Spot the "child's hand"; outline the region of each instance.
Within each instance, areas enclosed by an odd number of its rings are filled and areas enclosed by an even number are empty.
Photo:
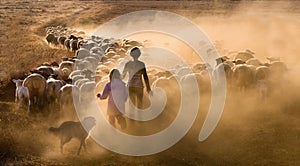
[[[99,93],[96,95],[99,99],[101,96],[101,94]]]
[[[151,96],[153,96],[153,91],[152,90],[147,93]]]

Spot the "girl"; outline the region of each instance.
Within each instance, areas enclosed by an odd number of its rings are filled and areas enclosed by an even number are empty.
[[[110,81],[110,82],[106,84],[102,94],[97,94],[97,97],[101,99],[102,100],[107,98],[108,96],[108,105],[107,110],[108,120],[111,125],[115,127],[115,120],[116,118],[118,122],[122,129],[126,129],[126,121],[123,115],[125,112],[125,103],[128,97],[128,92],[124,82],[120,79],[120,73],[117,69],[113,69],[110,73],[109,77]]]

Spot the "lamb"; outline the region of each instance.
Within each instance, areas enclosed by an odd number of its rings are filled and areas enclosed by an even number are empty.
[[[63,152],[63,146],[73,138],[77,138],[80,142],[80,144],[79,148],[77,152],[77,155],[80,155],[80,153],[82,146],[86,149],[86,141],[89,135],[91,130],[96,124],[96,119],[93,117],[89,116],[89,117],[84,118],[83,122],[82,120],[83,127],[80,122],[68,121],[63,122],[58,128],[52,127],[51,126],[48,130],[60,138],[60,149],[62,154]]]
[[[24,103],[28,104],[27,105],[27,111],[29,114],[30,110],[30,102],[29,91],[27,87],[22,86],[23,80],[19,80],[19,79],[17,80],[13,79],[13,81],[16,85],[16,88],[15,101],[18,102],[18,109],[20,109],[21,105]]]

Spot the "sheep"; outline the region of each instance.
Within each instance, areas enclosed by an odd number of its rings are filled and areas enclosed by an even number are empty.
[[[220,65],[219,64],[224,62],[228,60],[229,58],[227,56],[223,56],[216,59],[216,65]]]
[[[64,36],[60,36],[58,39],[59,45],[60,43],[63,47],[64,45],[64,44],[67,38]]]
[[[230,85],[231,85],[232,78],[233,72],[230,66],[231,65],[229,65],[225,63],[219,63],[221,64],[217,65],[215,69],[214,69],[212,74],[214,79],[216,79],[214,80],[218,82],[216,83],[221,83],[220,81],[220,77],[223,69],[224,72],[224,75],[226,79],[227,84]]]
[[[201,71],[206,69],[206,65],[202,63],[196,63],[198,64],[194,64],[192,67],[192,69],[194,73],[198,73],[201,72]]]
[[[54,61],[54,62],[51,63],[50,66],[55,67],[59,67],[59,64],[58,63]]]
[[[41,74],[46,80],[51,74],[54,74],[54,72],[51,66],[47,66],[43,65],[35,69],[38,70]]]
[[[236,65],[233,70],[233,80],[237,88],[238,88],[242,91],[253,86],[255,81],[255,67],[253,71],[253,69],[252,66],[248,65],[238,64],[240,65]]]
[[[187,67],[183,67],[179,69],[176,74],[181,78],[183,76],[187,74],[191,74],[193,72],[191,68]]]
[[[77,47],[78,49],[82,48],[84,41],[85,40],[79,40],[77,43]]]
[[[262,65],[262,63],[259,59],[255,58],[251,58],[247,60],[246,63],[246,64],[250,65],[254,65],[254,66],[258,67]]]
[[[85,70],[82,70],[81,74],[82,72],[82,76],[83,74],[86,78],[91,79],[92,79],[92,75],[95,73],[92,71],[87,69],[83,69]]]
[[[88,40],[82,43],[82,47],[80,47],[88,50],[91,50],[91,48],[96,47],[99,45],[95,42],[90,40]]]
[[[110,60],[104,63],[103,64],[108,67],[111,68],[115,66],[115,64]]]
[[[204,70],[199,73],[195,73],[196,78],[198,82],[200,89],[201,92],[210,92],[211,90],[211,80],[209,72],[210,74],[210,70]]]
[[[75,70],[70,73],[68,78],[71,79],[73,79],[74,76],[81,75],[81,72],[83,71],[79,70]]]
[[[274,62],[275,61],[280,61],[280,58],[276,57],[267,57],[266,59],[270,61],[270,63]]]
[[[256,68],[256,80],[268,80],[270,76],[271,72],[271,69],[269,67],[265,66],[260,66]]]
[[[87,81],[83,83],[80,86],[80,104],[81,106],[85,106],[86,107],[91,101],[92,100],[93,100],[95,96],[94,92],[96,85],[95,81]]]
[[[83,84],[90,81],[90,79],[83,77],[85,78],[79,79],[77,79],[74,83],[75,86],[80,87],[82,86],[80,85],[84,85]]]
[[[21,105],[24,103],[26,103],[27,107],[27,111],[29,114],[30,110],[30,100],[29,91],[27,87],[22,86],[23,80],[19,80],[19,79],[17,80],[13,79],[13,81],[16,85],[15,102],[18,103],[18,109],[20,109]]]
[[[246,62],[239,58],[235,59],[237,60],[232,61],[235,65],[239,65],[247,63]]]
[[[279,86],[281,87],[285,85],[286,83],[285,77],[288,70],[288,69],[285,63],[278,61],[274,61],[272,62],[271,62],[269,67],[271,71],[271,74],[270,79],[272,83],[273,86]]]
[[[46,40],[48,44],[54,43],[53,42],[55,39],[55,35],[51,33],[49,33],[48,35],[47,33]]]
[[[83,75],[73,75],[71,78],[75,86],[75,83],[79,80],[83,79],[86,77]]]
[[[261,100],[262,98],[263,102],[266,98],[268,94],[269,90],[268,84],[266,80],[262,79],[260,80],[258,80],[257,83],[256,88],[257,86],[259,96]]]
[[[92,47],[90,50],[91,55],[93,53],[97,54],[101,56],[104,55],[105,52],[103,51],[101,47],[95,46],[96,47]]]
[[[70,39],[66,39],[64,42],[64,46],[66,47],[69,52],[71,48],[70,45]]]
[[[78,40],[79,39],[74,39],[70,40],[70,47],[72,52],[76,52],[78,49],[78,44],[77,46]]]
[[[101,61],[102,59],[102,55],[97,53],[90,53],[90,56],[89,57],[95,58],[97,61]]]
[[[30,103],[32,103],[34,105],[42,105],[44,100],[44,95],[46,87],[46,80],[43,76],[39,74],[33,73],[25,78],[22,85],[28,88],[30,96]]]
[[[201,84],[200,81],[201,83],[201,76],[198,72],[197,74],[193,73],[194,74],[187,74],[181,77],[180,82],[182,87],[181,87],[184,92],[182,93],[189,94],[193,95],[196,94],[200,93],[194,90],[196,90],[193,86],[193,81],[194,83],[194,79],[196,84],[194,84],[195,85],[198,87],[198,91]]]
[[[159,78],[163,78],[161,77],[167,78],[173,75],[173,73],[169,71],[161,71],[157,72],[153,75]]]
[[[277,75],[277,76],[281,76],[287,71],[287,67],[285,63],[278,61],[274,61],[270,63],[270,69],[273,71],[271,72]]]
[[[86,149],[86,141],[92,129],[96,124],[96,119],[93,117],[85,117],[82,122],[83,126],[82,126],[80,122],[68,121],[63,122],[58,128],[52,127],[51,127],[47,130],[60,138],[60,149],[62,154],[63,152],[63,146],[73,138],[77,138],[80,142],[80,144],[79,148],[77,152],[77,155],[80,155],[80,153],[82,146]]]
[[[247,49],[248,50],[246,50],[242,52],[238,52],[236,56],[234,58],[235,62],[237,59],[240,59],[245,62],[249,59],[254,58],[253,54],[254,56],[254,53],[253,52]]]
[[[88,69],[93,70],[95,69],[91,68],[91,66],[89,62],[90,61],[84,60],[80,60],[76,61],[76,66],[75,66],[77,70],[81,70]]]
[[[96,69],[98,71],[95,73],[100,73],[109,74],[110,71],[108,67],[104,65],[98,65]]]
[[[69,76],[72,71],[70,70],[68,69],[70,68],[63,68],[62,70],[61,68],[62,78],[61,76],[62,80],[67,80]]]
[[[65,84],[59,91],[59,96],[60,110],[62,111],[66,111],[66,109],[71,107],[78,103],[79,101],[79,88],[76,86],[69,84]]]
[[[181,88],[177,80],[179,79],[175,76],[170,76],[172,77],[164,78],[159,78],[152,83],[152,88],[150,89],[154,90],[157,86],[157,88],[161,88],[164,92],[167,98],[167,102],[165,108],[167,110],[169,109],[167,108],[173,109],[179,106],[180,101],[181,97]]]
[[[58,46],[59,44],[58,37],[56,36],[54,36],[52,43],[53,44],[55,45],[53,46]]]
[[[57,76],[55,77],[60,80],[65,80],[64,77],[65,77],[63,71],[57,67],[53,67],[52,70],[53,68],[53,74]]]
[[[178,81],[178,77],[174,75],[171,76],[167,78],[161,77],[163,78],[159,78],[153,82],[151,86],[153,90],[156,86],[157,87],[161,88],[165,90],[168,96],[173,97],[171,96],[175,97],[173,96],[180,96],[177,94],[180,94],[180,89],[177,79]]]
[[[57,100],[59,95],[59,91],[64,84],[61,80],[58,80],[54,78],[56,76],[49,76],[51,77],[47,79],[46,84],[47,82],[46,91],[46,96],[48,103],[48,104],[53,103],[59,102]]]
[[[75,54],[76,55],[78,59],[84,59],[84,58],[89,56],[90,55],[90,51],[88,49],[84,48],[81,48],[77,50]]]
[[[64,61],[59,64],[59,69],[67,68],[68,69],[72,72],[74,69],[74,62],[67,60],[68,61]]]

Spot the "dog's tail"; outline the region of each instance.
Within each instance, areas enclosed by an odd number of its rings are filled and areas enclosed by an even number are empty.
[[[47,130],[50,132],[56,135],[58,135],[60,131],[60,129],[59,128],[51,127]]]

